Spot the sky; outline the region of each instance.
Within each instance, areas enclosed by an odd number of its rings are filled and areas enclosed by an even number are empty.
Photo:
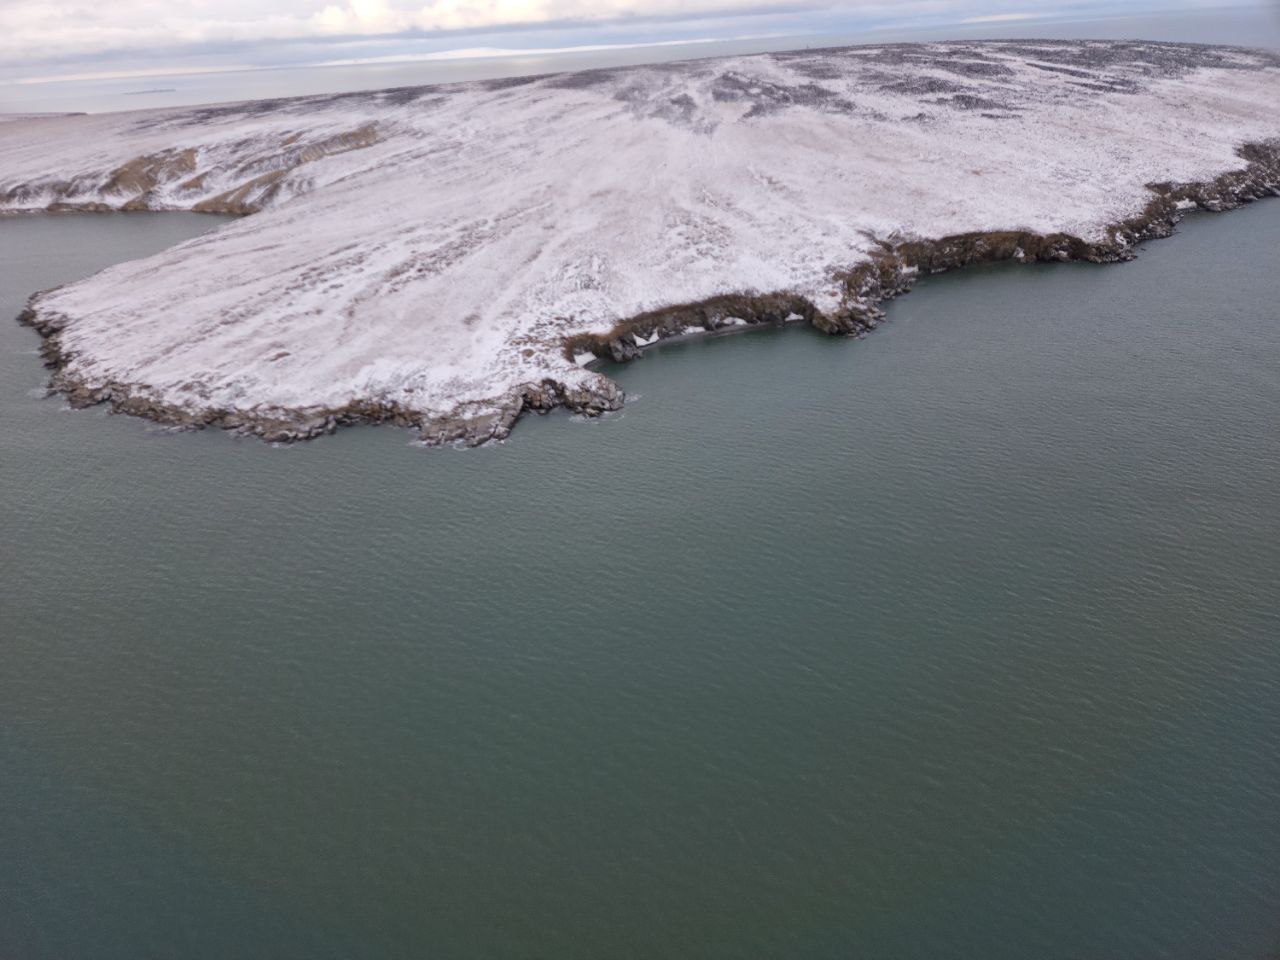
[[[1195,39],[1229,11],[1258,23],[1236,35],[1207,37],[1280,46],[1280,0],[718,0],[0,0],[0,109],[12,109],[16,87],[47,86],[50,97],[58,84],[108,84],[279,69],[488,62],[493,76],[511,72],[491,65],[503,59],[591,57],[595,61],[637,62],[730,52],[869,40],[1022,35],[1098,35],[1099,23],[1136,36],[1139,22],[1166,33],[1182,18],[1187,39]],[[329,85],[336,89],[358,82],[334,71]]]

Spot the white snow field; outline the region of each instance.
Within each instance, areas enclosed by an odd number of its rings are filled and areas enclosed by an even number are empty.
[[[521,79],[115,114],[22,118],[0,124],[0,212],[75,209],[208,210],[251,214],[151,258],[123,264],[34,298],[27,318],[55,342],[56,385],[81,402],[100,401],[176,423],[236,426],[276,439],[310,435],[350,420],[387,418],[419,426],[428,440],[502,438],[522,408],[562,403],[591,412],[618,405],[621,393],[566,340],[663,307],[732,294],[786,294],[827,317],[849,297],[839,277],[889,244],[976,231],[1014,230],[1106,241],[1109,226],[1140,214],[1154,196],[1148,183],[1203,183],[1246,166],[1243,144],[1280,148],[1280,57],[1255,50],[1152,43],[1018,41],[856,47],[737,57]]]

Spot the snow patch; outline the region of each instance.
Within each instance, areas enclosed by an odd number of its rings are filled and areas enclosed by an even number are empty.
[[[68,206],[258,211],[147,259],[122,264],[38,297],[37,314],[65,318],[66,374],[84,384],[129,383],[150,401],[194,411],[305,411],[363,404],[431,423],[508,411],[526,385],[550,380],[571,391],[601,391],[590,353],[564,356],[565,341],[656,309],[754,291],[803,295],[826,315],[850,307],[842,273],[882,251],[878,238],[937,237],[980,231],[1022,230],[1105,240],[1108,226],[1139,213],[1150,200],[1149,182],[1204,182],[1242,165],[1236,147],[1280,137],[1280,61],[1268,54],[1212,47],[1086,42],[1007,42],[866,48],[735,57],[537,78],[518,86],[489,82],[126,113],[12,119],[0,124],[0,213]],[[980,101],[1001,103],[999,117],[970,106]]]

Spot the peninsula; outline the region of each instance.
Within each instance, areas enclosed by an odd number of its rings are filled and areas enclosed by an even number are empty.
[[[831,333],[858,334],[876,325],[880,300],[906,289],[919,274],[995,259],[1119,261],[1142,239],[1167,234],[1184,209],[1221,209],[1280,190],[1280,55],[1237,48],[1139,42],[1008,41],[866,46],[725,58],[505,80],[111,114],[23,117],[0,123],[0,212],[182,210],[244,215],[197,239],[33,297],[21,318],[41,332],[54,388],[77,405],[100,403],[181,427],[222,426],[280,441],[317,436],[345,423],[389,421],[415,428],[430,443],[502,439],[522,411],[562,406],[591,415],[621,406],[621,390],[587,364],[598,356],[626,360],[659,338],[755,323],[806,322]]]

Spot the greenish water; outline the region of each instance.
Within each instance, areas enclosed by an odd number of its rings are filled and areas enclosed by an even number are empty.
[[[1195,220],[1130,265],[986,269],[935,278],[889,308],[893,322],[858,343],[791,328],[668,346],[613,373],[637,399],[617,418],[589,424],[558,414],[522,421],[507,445],[470,451],[420,449],[395,428],[363,428],[283,450],[218,433],[180,434],[44,398],[34,332],[0,322],[0,956],[17,958],[702,957],[1271,960],[1280,943],[1280,202]],[[0,220],[0,309],[15,316],[29,292],[165,246],[214,222],[177,215]]]

